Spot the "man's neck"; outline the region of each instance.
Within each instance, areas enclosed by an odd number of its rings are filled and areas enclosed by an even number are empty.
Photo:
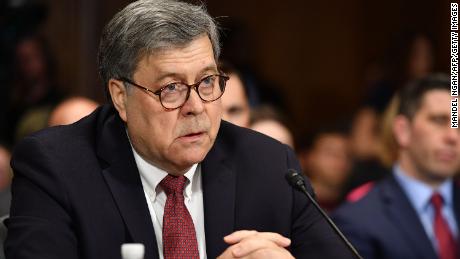
[[[430,186],[434,189],[436,189],[443,183],[447,180],[447,178],[435,177],[431,177],[430,178],[429,173],[420,172],[422,171],[412,162],[410,158],[403,154],[401,154],[398,162],[404,174],[412,178],[422,182]]]

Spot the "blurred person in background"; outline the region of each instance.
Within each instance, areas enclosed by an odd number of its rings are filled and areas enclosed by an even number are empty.
[[[12,178],[12,170],[10,166],[10,153],[8,149],[1,145],[0,146],[0,217],[2,217],[9,214],[11,198],[10,186]]]
[[[241,127],[248,127],[250,120],[250,109],[249,102],[247,97],[246,88],[241,78],[239,73],[233,66],[226,62],[220,62],[219,65],[220,70],[226,74],[230,78],[227,82],[225,93],[222,97],[223,119]]]
[[[371,187],[373,182],[381,179],[390,173],[393,165],[397,158],[398,152],[398,148],[393,133],[393,121],[398,113],[399,105],[399,98],[396,93],[383,113],[378,124],[380,127],[376,133],[378,137],[374,146],[376,154],[376,157],[369,160],[360,160],[360,155],[354,163],[354,169],[345,184],[343,196],[347,198],[347,200],[353,201],[361,197],[367,190],[367,188]]]
[[[379,157],[379,154],[381,146],[380,139],[382,127],[381,122],[381,117],[372,110],[366,108],[358,111],[353,120],[350,132],[350,145],[353,161],[350,176],[345,185],[344,192],[346,193],[370,181],[373,181],[381,179],[388,174],[389,170],[381,161]]]
[[[48,126],[67,125],[75,122],[79,120],[93,112],[99,105],[99,104],[92,100],[87,98],[81,97],[71,97],[61,102],[58,106],[54,108],[49,117]]]
[[[10,159],[11,155],[9,150],[4,146],[0,144],[0,259],[4,259],[5,257],[3,246],[3,244],[7,234],[7,229],[4,224],[4,220],[9,216],[11,200],[11,181],[13,176],[12,174],[12,170],[10,166]]]
[[[30,133],[46,127],[49,114],[53,106],[57,104],[62,98],[62,95],[58,89],[55,72],[56,68],[54,60],[49,47],[44,38],[36,34],[32,34],[21,39],[18,43],[15,50],[15,57],[13,79],[7,112],[7,122],[9,131],[7,135],[9,140],[20,138]]]
[[[453,176],[460,170],[460,131],[450,126],[450,105],[452,97],[450,95],[450,78],[444,75],[433,75],[410,83],[399,94],[399,110],[392,123],[393,134],[398,147],[397,160],[393,166],[392,174],[375,184],[359,199],[348,203],[336,210],[334,220],[364,258],[391,259],[395,258],[416,259],[422,258],[431,259],[459,259],[460,186]]]
[[[251,129],[266,135],[279,141],[282,143],[294,148],[294,141],[293,136],[287,125],[288,125],[284,116],[272,106],[265,105],[252,109],[251,115],[250,126]]]
[[[11,147],[13,143],[14,129],[8,120],[9,116],[8,112],[11,104],[11,88],[15,87],[14,82],[17,75],[15,66],[16,52],[15,50],[18,43],[31,35],[35,34],[47,19],[48,10],[46,4],[35,1],[1,1],[0,12],[0,83],[2,90],[2,94],[0,94],[0,142],[1,142]]]
[[[318,129],[303,146],[298,147],[298,156],[302,166],[303,171],[310,179],[315,190],[316,197],[322,208],[331,213],[342,201],[342,196],[344,184],[350,173],[351,165],[351,158],[348,135],[345,131],[339,128],[330,128]]]

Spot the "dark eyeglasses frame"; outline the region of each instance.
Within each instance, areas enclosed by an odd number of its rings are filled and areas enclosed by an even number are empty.
[[[218,100],[222,96],[225,90],[226,83],[229,79],[229,76],[221,74],[214,74],[206,76],[197,82],[193,84],[188,84],[181,82],[173,82],[166,85],[155,91],[148,88],[140,85],[125,77],[122,77],[117,80],[119,80],[135,86],[147,92],[149,92],[159,97],[160,103],[164,109],[169,111],[181,108],[187,101],[189,99],[191,90],[193,88],[204,103],[212,102]],[[183,103],[177,107],[173,108],[169,108],[164,106],[161,98],[161,92],[170,85],[175,83],[182,84],[187,86],[188,88],[187,94],[185,99]],[[213,76],[217,76],[219,81],[222,80],[224,80],[224,84],[221,86],[219,82],[219,87],[221,87],[222,92],[220,96],[212,100],[206,100],[202,98],[198,90],[199,85],[205,80]]]

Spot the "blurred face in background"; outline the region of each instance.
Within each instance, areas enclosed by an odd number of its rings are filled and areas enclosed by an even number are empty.
[[[371,159],[375,157],[377,153],[378,147],[378,117],[375,111],[369,108],[365,108],[360,111],[356,116],[353,123],[350,135],[350,140],[351,149],[355,158],[362,160]]]
[[[43,52],[39,44],[40,44],[36,39],[30,38],[31,39],[26,39],[19,43],[16,49],[16,57],[19,70],[24,79],[30,81],[34,81],[40,79],[46,75],[47,71],[45,57]]]
[[[90,114],[97,108],[98,104],[95,102],[89,99],[81,97],[74,97],[76,98],[71,98],[63,102],[56,107],[51,113],[48,122],[48,126],[66,125],[73,123]]]
[[[12,170],[10,166],[10,154],[6,149],[1,146],[0,147],[0,190],[2,190],[10,185],[12,177]]]
[[[351,164],[348,138],[342,135],[331,133],[327,133],[325,134],[321,134],[316,140],[312,148],[307,154],[306,164],[305,164],[308,174],[314,182],[319,182],[324,185],[331,187],[338,187],[343,184],[350,172]]]
[[[223,119],[241,127],[248,127],[250,118],[250,109],[247,97],[245,91],[243,83],[239,77],[235,74],[229,74],[230,79],[228,80],[225,91],[222,97]]]
[[[418,36],[414,40],[408,62],[408,70],[410,77],[415,79],[417,78],[421,78],[429,74],[432,70],[433,64],[433,60],[432,45],[428,38],[422,36]]]
[[[401,115],[395,118],[394,129],[396,138],[401,150],[400,161],[401,166],[405,172],[414,177],[429,184],[436,185],[453,176],[460,170],[460,133],[459,129],[451,128],[450,121],[450,109],[451,97],[449,92],[445,90],[429,90],[424,96],[421,101],[420,107],[411,120]]]
[[[294,143],[292,135],[288,128],[286,127],[281,123],[275,120],[267,119],[265,120],[257,121],[251,125],[251,129],[266,135],[275,139],[281,142],[282,143],[287,145],[294,149]]]

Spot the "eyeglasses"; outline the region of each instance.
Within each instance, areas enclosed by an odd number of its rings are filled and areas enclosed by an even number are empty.
[[[197,82],[191,85],[181,82],[174,82],[166,85],[155,91],[143,86],[139,85],[128,79],[123,77],[118,80],[128,83],[141,89],[151,94],[159,96],[161,105],[167,110],[174,110],[182,107],[188,99],[192,88],[196,91],[201,100],[206,103],[215,101],[223,95],[225,89],[226,83],[229,79],[229,77],[225,75],[216,74],[212,75],[208,75]]]

